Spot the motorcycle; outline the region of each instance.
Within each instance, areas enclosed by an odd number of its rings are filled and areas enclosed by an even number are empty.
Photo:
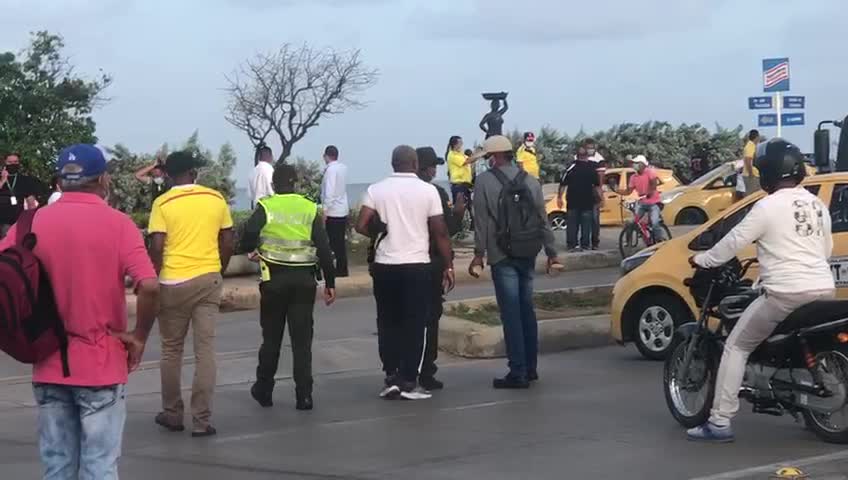
[[[749,357],[739,398],[752,404],[754,413],[782,416],[789,413],[797,422],[802,416],[808,428],[827,443],[848,444],[848,301],[822,300],[805,305],[790,314],[777,328]],[[743,312],[761,294],[751,281],[743,278],[755,260],[740,261],[735,259],[726,265],[712,269],[697,269],[693,277],[685,281],[700,310],[700,318],[677,328],[676,343],[664,364],[664,390],[666,403],[675,420],[686,429],[707,423],[715,394],[716,379],[725,341]],[[710,318],[720,321],[717,330],[710,329]]]

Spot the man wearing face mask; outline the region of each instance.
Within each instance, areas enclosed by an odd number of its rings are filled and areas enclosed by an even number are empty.
[[[166,179],[164,163],[160,156],[154,164],[145,167],[135,172],[135,178],[139,181],[150,186],[151,204],[161,195],[167,191]]]
[[[14,153],[10,153],[5,156],[0,173],[0,238],[4,237],[9,228],[16,222],[19,216],[23,211],[37,208],[39,204],[37,197],[45,193],[45,186],[34,177],[21,173],[20,155]]]
[[[536,138],[534,132],[526,132],[524,135],[524,142],[518,149],[516,153],[516,159],[519,167],[530,175],[538,180],[540,177],[540,170],[537,151],[535,145]]]

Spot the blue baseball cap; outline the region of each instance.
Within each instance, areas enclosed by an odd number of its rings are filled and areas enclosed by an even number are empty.
[[[63,179],[68,180],[76,180],[86,177],[96,177],[101,175],[107,171],[107,162],[104,153],[99,147],[89,144],[78,144],[66,148],[60,152],[56,167],[58,176]]]

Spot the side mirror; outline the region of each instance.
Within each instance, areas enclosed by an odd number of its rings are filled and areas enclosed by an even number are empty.
[[[830,167],[830,131],[825,129],[820,129],[815,131],[814,136],[814,162],[817,167]]]

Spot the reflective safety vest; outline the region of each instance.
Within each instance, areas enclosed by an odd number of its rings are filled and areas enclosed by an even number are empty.
[[[258,251],[260,258],[267,262],[280,265],[295,266],[308,266],[317,264],[317,251],[311,239],[312,235],[312,226],[317,214],[318,205],[298,194],[278,194],[258,201],[266,213],[266,223],[260,234],[260,239]]]

